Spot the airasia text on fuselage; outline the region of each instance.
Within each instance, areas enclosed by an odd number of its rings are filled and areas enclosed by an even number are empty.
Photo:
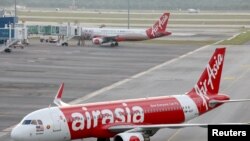
[[[123,107],[118,107],[114,109],[104,109],[88,111],[85,107],[81,108],[83,109],[82,112],[75,112],[71,114],[71,116],[73,119],[72,126],[71,126],[73,131],[77,131],[86,129],[90,129],[98,126],[99,122],[97,121],[101,121],[101,124],[104,125],[110,123],[120,122],[121,123],[133,123],[135,124],[144,122],[144,111],[142,107],[138,106],[132,106],[131,108],[129,107],[125,104],[123,104]]]

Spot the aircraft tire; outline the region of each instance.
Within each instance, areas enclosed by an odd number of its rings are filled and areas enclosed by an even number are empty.
[[[119,45],[118,42],[115,42],[115,46],[118,46]]]

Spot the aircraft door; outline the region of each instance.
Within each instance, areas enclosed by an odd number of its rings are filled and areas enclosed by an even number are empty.
[[[187,121],[193,118],[198,116],[199,114],[197,106],[195,103],[189,96],[185,95],[181,95],[179,96],[175,96],[180,103],[183,110],[184,115],[185,117],[185,121]]]
[[[59,114],[57,110],[53,108],[49,109],[51,110],[50,114],[52,119],[53,125],[52,130],[53,128],[53,132],[56,132],[61,131],[61,119]]]

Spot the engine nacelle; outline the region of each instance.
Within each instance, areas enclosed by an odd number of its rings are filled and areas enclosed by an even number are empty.
[[[92,41],[93,44],[97,45],[101,45],[103,41],[103,39],[101,38],[93,38]]]
[[[118,134],[114,137],[114,141],[144,141],[144,138],[142,134],[140,133],[122,133]]]

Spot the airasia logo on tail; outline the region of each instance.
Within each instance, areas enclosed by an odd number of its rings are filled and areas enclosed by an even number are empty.
[[[159,30],[160,32],[160,28],[161,30],[164,29],[165,30],[163,26],[164,26],[164,25],[168,19],[168,15],[163,15],[159,20],[152,28],[151,35],[154,37],[156,37],[156,34]]]
[[[215,89],[214,82],[215,81],[216,81],[218,73],[221,68],[223,62],[223,58],[224,59],[222,54],[218,54],[218,55],[213,57],[213,60],[214,62],[211,67],[209,63],[206,68],[207,76],[201,81],[197,83],[194,87],[196,94],[200,96],[202,99],[203,103],[204,104],[202,105],[206,107],[206,111],[208,109],[208,105],[206,100],[208,99],[207,93],[208,95],[208,89],[213,90]]]
[[[166,14],[163,14],[159,20],[149,29],[146,31],[148,36],[151,38],[154,38],[159,36],[159,33],[157,32],[163,31],[161,32],[165,31],[167,22],[169,17],[169,13],[164,13]]]

